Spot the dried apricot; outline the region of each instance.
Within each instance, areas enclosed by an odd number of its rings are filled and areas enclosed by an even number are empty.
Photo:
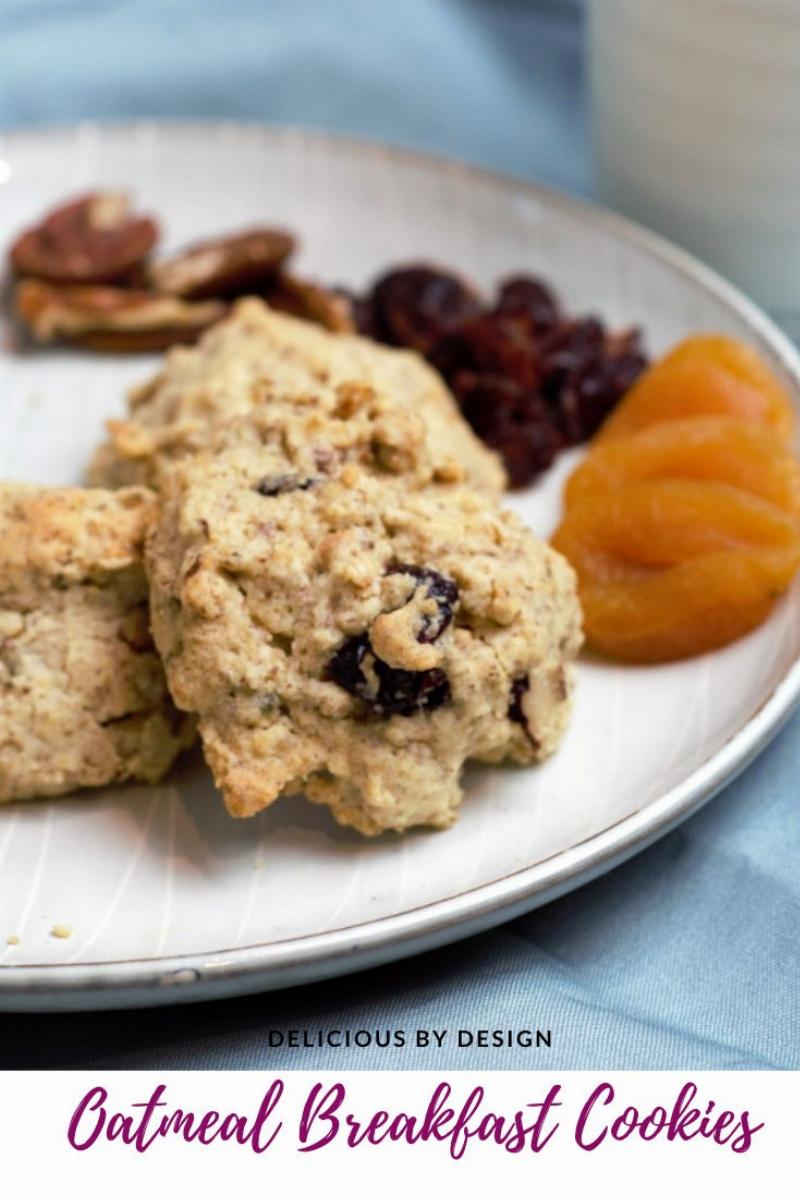
[[[779,381],[753,350],[733,339],[719,335],[700,335],[684,341],[658,363],[643,374],[601,428],[599,438],[603,440],[624,436],[656,423],[698,416],[724,416],[772,427],[780,437],[789,440],[793,426],[793,412],[788,396]]]
[[[704,334],[685,339],[672,352],[673,362],[678,363],[692,361],[714,362],[730,374],[761,391],[767,398],[770,417],[769,423],[784,437],[791,438],[794,427],[794,411],[787,392],[773,372],[756,352],[744,343],[736,339],[717,334]]]
[[[564,494],[567,507],[584,497],[629,483],[654,479],[702,479],[729,484],[761,498],[794,515],[800,515],[800,465],[794,455],[771,428],[726,418],[702,417],[669,421],[650,426],[628,436],[602,441],[595,445],[567,482]]]
[[[576,568],[588,643],[598,650],[628,661],[655,662],[687,656],[719,647],[748,632],[763,621],[800,566],[800,529],[795,519],[756,496],[726,484],[688,480],[654,480],[583,495],[571,505],[552,542]]]

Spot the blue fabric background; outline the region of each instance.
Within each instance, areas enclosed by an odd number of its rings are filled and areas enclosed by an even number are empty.
[[[408,962],[290,992],[173,1010],[62,1017],[3,1017],[0,1023],[0,1067],[497,1068],[800,1068],[800,824],[797,799],[800,762],[800,719],[795,719],[755,765],[699,815],[638,858],[575,894],[493,932]],[[576,4],[525,0],[22,0],[0,0],[0,126],[146,115],[259,118],[355,131],[455,154],[582,191],[590,191],[581,76],[580,11]],[[551,1050],[269,1050],[268,1029],[549,1027]]]

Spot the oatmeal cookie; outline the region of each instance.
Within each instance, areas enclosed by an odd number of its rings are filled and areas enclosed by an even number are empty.
[[[473,486],[496,495],[506,482],[498,457],[486,449],[470,430],[439,376],[415,353],[385,348],[359,337],[333,333],[268,308],[260,300],[250,298],[237,303],[230,317],[216,324],[194,348],[175,347],[168,355],[164,371],[130,395],[128,420],[109,422],[110,439],[95,455],[88,477],[94,485],[117,486],[134,483],[160,486],[160,468],[206,447],[217,423],[267,409],[276,422],[313,409],[322,417],[346,417],[347,396],[356,390],[369,400],[376,419],[392,427],[391,437],[419,441],[426,449],[416,463],[428,478],[467,479]]]
[[[179,751],[192,740],[192,722],[177,712],[169,700],[164,674],[149,633],[147,587],[141,555],[146,523],[153,516],[154,496],[140,488],[113,492],[41,488],[7,483],[0,487],[0,802],[57,794],[132,778],[155,781],[163,775]]]
[[[572,662],[580,642],[580,617],[571,568],[492,499],[460,483],[410,487],[405,477],[349,460],[328,475],[314,469],[303,445],[263,439],[244,421],[237,434],[232,424],[210,449],[178,463],[165,476],[161,513],[146,548],[155,637],[177,705],[198,715],[205,755],[233,815],[250,816],[284,793],[303,790],[312,801],[329,805],[336,819],[368,835],[420,825],[446,827],[454,821],[461,798],[459,779],[464,760],[535,762],[552,752],[561,737],[568,714]]]

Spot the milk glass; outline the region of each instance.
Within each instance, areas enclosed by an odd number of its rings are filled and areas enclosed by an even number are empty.
[[[598,195],[609,204],[664,233],[706,259],[767,307],[800,330],[800,0],[589,0],[590,97]]]

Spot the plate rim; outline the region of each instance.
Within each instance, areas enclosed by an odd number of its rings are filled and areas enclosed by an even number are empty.
[[[466,891],[391,915],[329,931],[222,950],[118,961],[0,966],[0,1011],[82,1010],[152,1006],[271,990],[353,972],[453,942],[503,922],[561,896],[627,860],[694,814],[758,755],[783,726],[800,702],[800,659],[798,655],[761,706],[682,782],[620,821],[553,856]],[[245,134],[275,141],[329,146],[335,144],[362,156],[421,166],[523,193],[548,208],[566,210],[578,220],[611,233],[687,277],[732,309],[771,349],[800,394],[800,353],[768,315],[711,267],[662,236],[592,201],[526,178],[453,157],[378,139],[294,125],[238,120],[143,119],[65,123],[0,130],[0,152],[15,141],[42,141],[83,131],[183,135]]]

